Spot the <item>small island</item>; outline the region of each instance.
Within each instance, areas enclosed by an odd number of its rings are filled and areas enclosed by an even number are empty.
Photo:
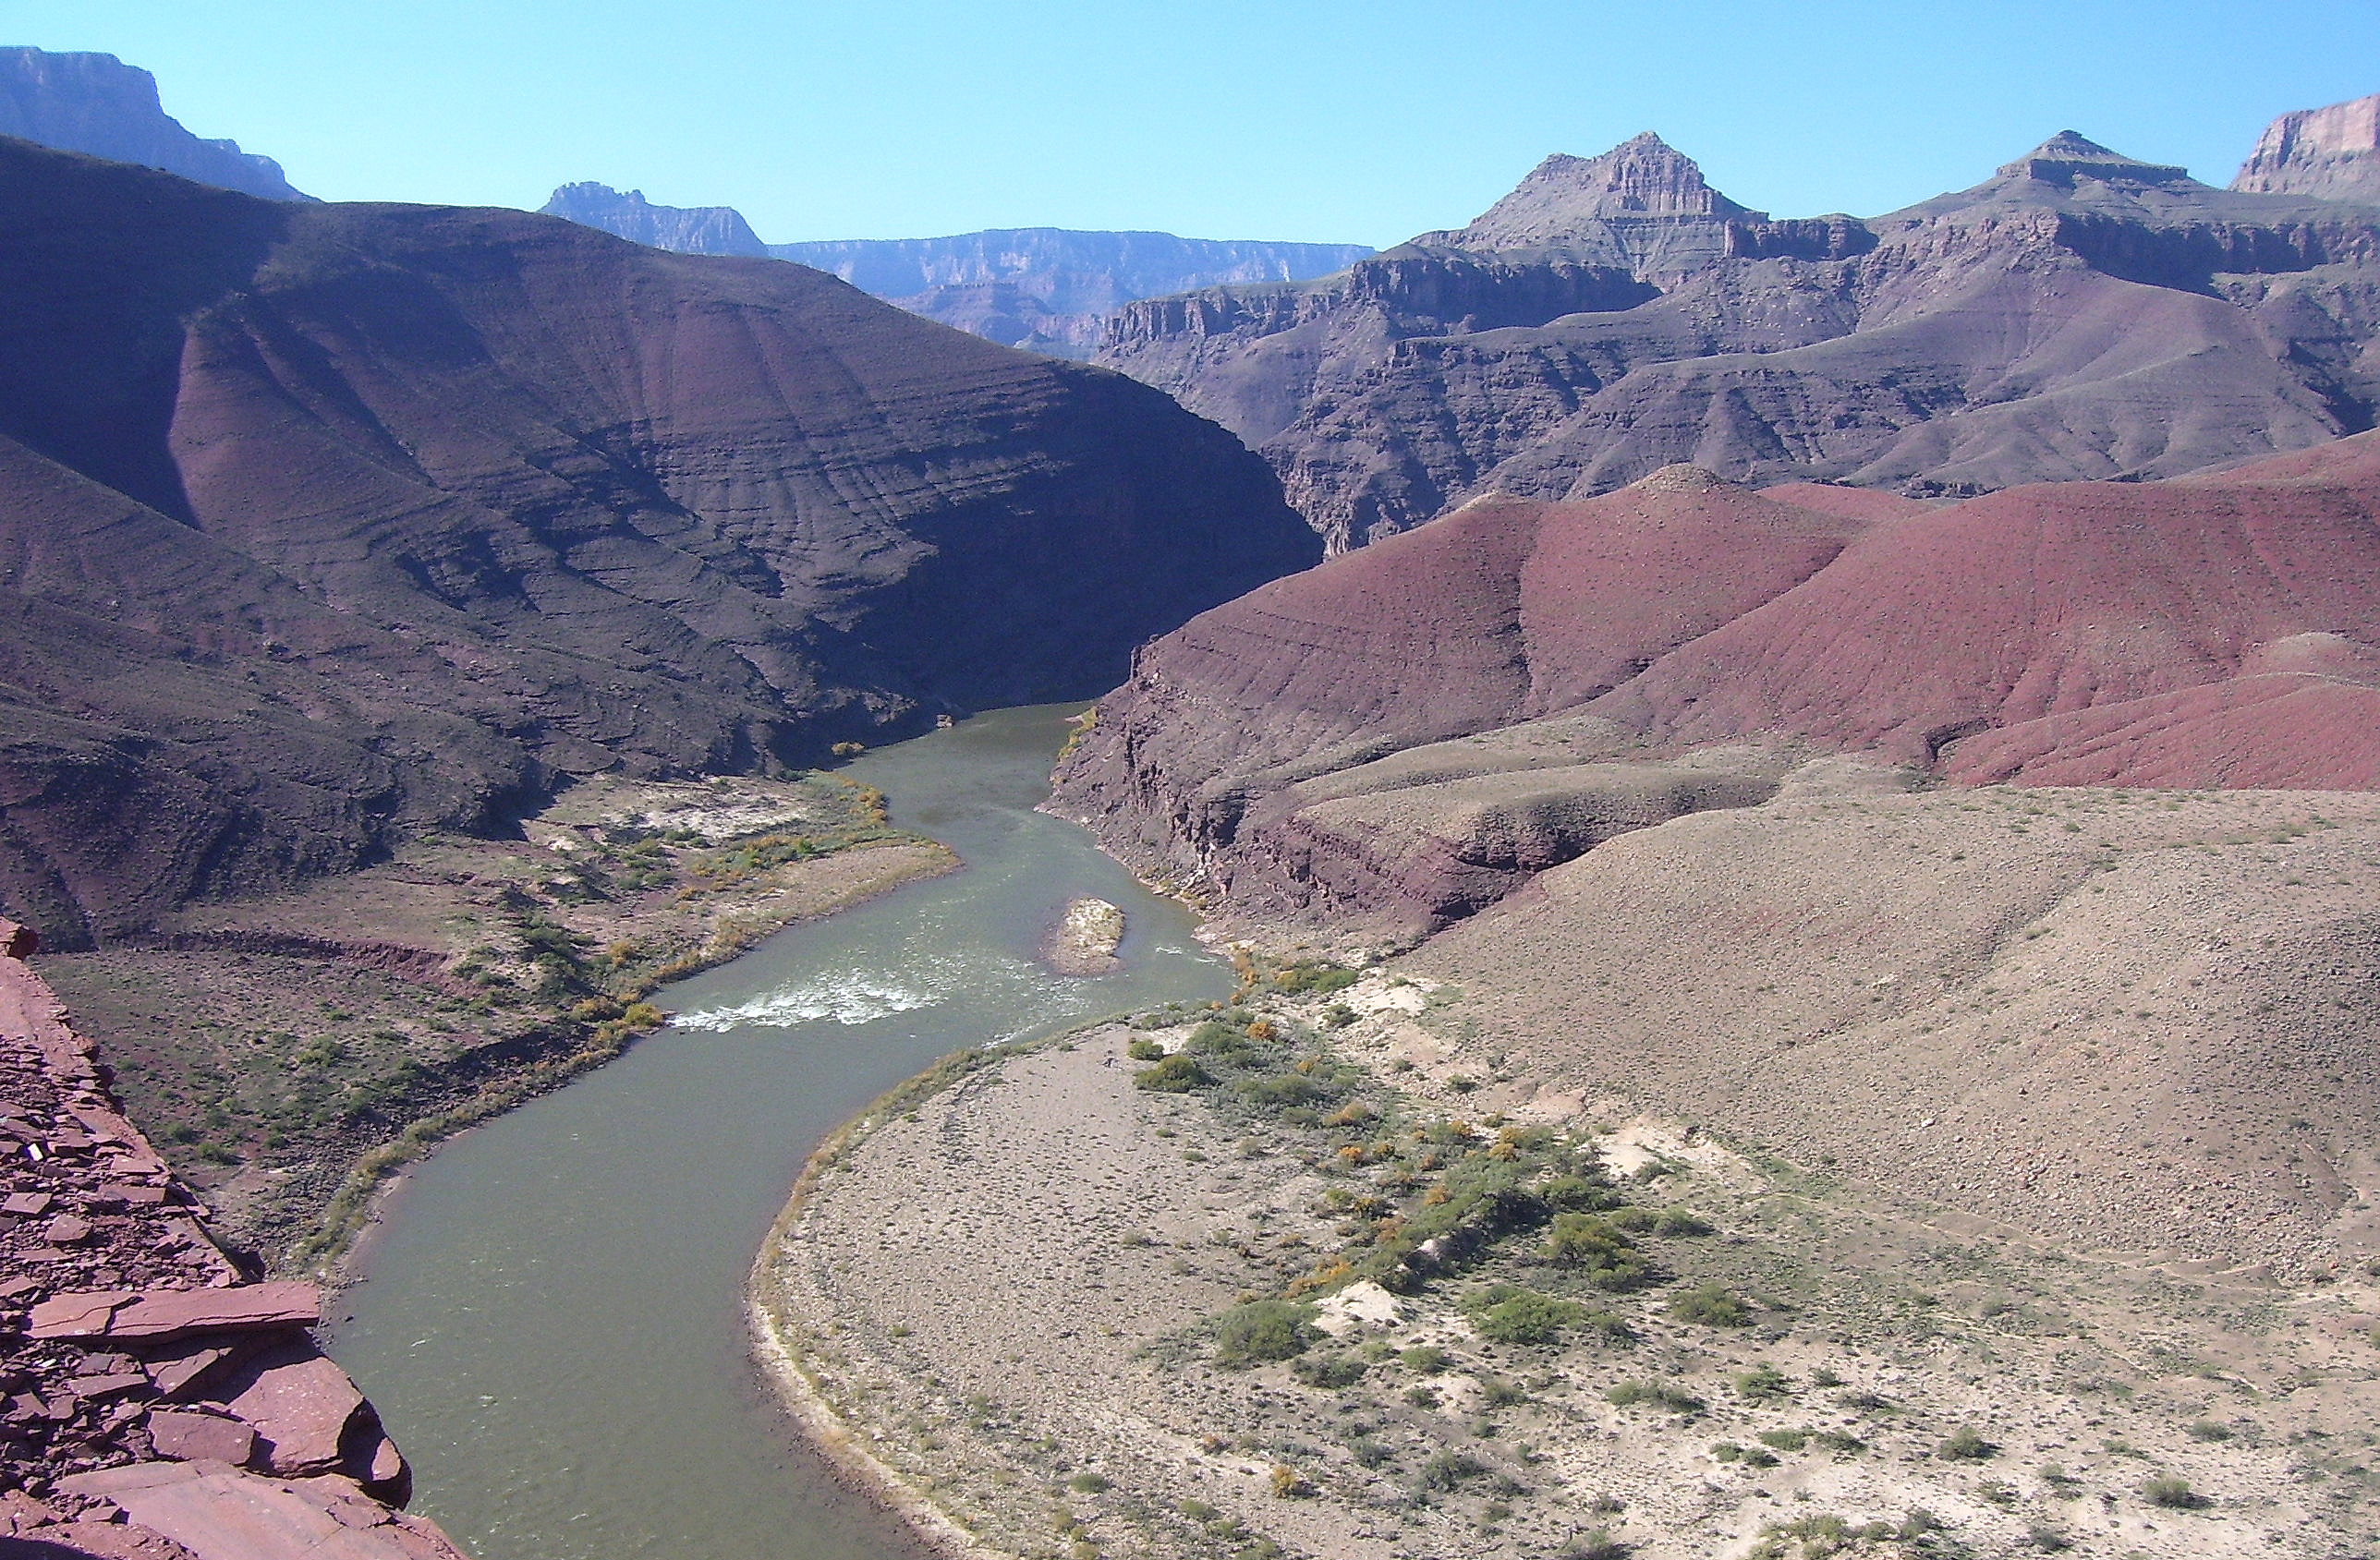
[[[1070,900],[1044,948],[1044,962],[1060,974],[1087,977],[1108,973],[1122,967],[1116,952],[1125,931],[1125,917],[1120,908],[1107,901],[1087,896]]]

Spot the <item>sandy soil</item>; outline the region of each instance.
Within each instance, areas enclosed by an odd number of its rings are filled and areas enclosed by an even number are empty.
[[[871,1115],[822,1159],[756,1274],[762,1312],[812,1409],[980,1547],[1013,1554],[1524,1555],[1608,1542],[1651,1560],[1814,1554],[2348,1557],[2379,1550],[2380,1254],[2373,1240],[2374,887],[2380,887],[2380,798],[2354,795],[1907,791],[1894,775],[1829,760],[1762,807],[1700,815],[1622,837],[1342,991],[1251,1002],[1377,1113],[1342,1129],[1251,1112],[1236,1083],[1169,1095],[1133,1088],[1152,1041],[1179,1052],[1192,1028],[1102,1029]],[[1402,1296],[1339,1270],[1460,1169],[1415,1178],[1409,1131],[1460,1118],[1477,1149],[1537,1126],[1581,1132],[1634,1207],[1690,1207],[1711,1234],[1640,1232],[1645,1282],[1605,1295],[1546,1256],[1542,1232],[1514,1234]],[[1467,1300],[1495,1282],[1532,1288],[1616,1316],[1633,1342],[1587,1326],[1539,1346],[1489,1340]],[[1218,1318],[1304,1284],[1316,1333],[1293,1360],[1220,1366]],[[1743,1302],[1743,1326],[1705,1326],[1670,1309],[1705,1283]],[[1682,1412],[1636,1389],[1682,1394]]]

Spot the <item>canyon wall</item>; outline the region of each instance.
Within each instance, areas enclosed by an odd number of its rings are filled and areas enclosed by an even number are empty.
[[[492,210],[271,203],[127,166],[0,141],[0,218],[25,236],[0,258],[18,325],[0,354],[0,904],[65,947],[148,925],[163,908],[359,864],[414,828],[496,829],[575,773],[769,772],[820,760],[832,744],[923,732],[943,713],[1096,695],[1123,677],[1132,647],[1319,553],[1263,464],[1220,430],[1120,375],[1005,350],[884,305],[819,272],[770,260],[673,256],[554,219]]]

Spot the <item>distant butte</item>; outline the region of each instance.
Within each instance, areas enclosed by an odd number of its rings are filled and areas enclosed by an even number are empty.
[[[2275,121],[2265,132],[2230,187],[2243,192],[2305,195],[2329,200],[2380,204],[2380,93],[2319,109],[2287,114]]]

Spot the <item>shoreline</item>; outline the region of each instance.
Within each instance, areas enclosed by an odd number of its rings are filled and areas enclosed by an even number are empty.
[[[2306,1554],[2299,1518],[2316,1520],[2287,1466],[2294,1431],[2353,1408],[2352,1385],[2284,1403],[2285,1384],[2337,1350],[2348,1295],[2251,1340],[2237,1323],[2271,1304],[2267,1288],[2207,1275],[2181,1294],[2166,1276],[1966,1227],[1954,1209],[1908,1203],[1670,1122],[1560,1095],[1493,1109],[1454,1074],[1463,995],[1379,970],[1308,998],[1269,997],[1262,965],[1241,997],[1267,1022],[1292,1026],[1345,1003],[1358,1021],[1317,1025],[1381,1114],[1344,1146],[1251,1118],[1232,1089],[1195,1096],[1128,1088],[1127,1043],[1196,1049],[1203,1011],[1145,1025],[1090,1025],[952,1072],[939,1068],[883,1095],[819,1144],[754,1262],[746,1306],[756,1358],[809,1445],[938,1554],[983,1559],[1057,1552],[1137,1559],[1231,1552],[1379,1560],[1408,1554],[1536,1554],[1597,1533],[1648,1560],[1763,1554],[1802,1518],[1859,1530],[1921,1508],[1967,1542],[2003,1546],[2047,1530],[2082,1556]],[[1344,1267],[1373,1253],[1331,1239],[1348,1206],[1388,1195],[1425,1213],[1408,1176],[1436,1156],[1382,1148],[1418,1132],[1453,1143],[1440,1186],[1517,1148],[1526,1175],[1607,1174],[1616,1219],[1651,1265],[1603,1289],[1535,1253],[1537,1236],[1488,1233],[1387,1290]],[[1309,1344],[1228,1367],[1214,1356],[1217,1322],[1249,1297],[1308,1308]],[[1561,1339],[1491,1336],[1475,1306],[1499,1286],[1543,1291],[1605,1321]],[[2220,1366],[2237,1404],[2199,1403],[2190,1384],[2131,1358],[2126,1340],[2147,1336]],[[1740,1320],[1703,1321],[1682,1301],[1712,1291],[1742,1309]],[[2076,1371],[2107,1378],[2102,1398],[2063,1386]],[[2142,1497],[2161,1478],[2202,1506]],[[1946,1249],[1972,1274],[1943,1275]]]
[[[414,1123],[398,1138],[414,1151],[370,1173],[360,1164],[342,1188],[341,1196],[358,1185],[368,1187],[360,1208],[327,1256],[308,1267],[332,1296],[369,1279],[369,1257],[373,1235],[391,1215],[415,1166],[442,1144],[555,1090],[624,1055],[639,1041],[668,1027],[674,1015],[664,1010],[662,1023],[625,1034],[614,1046],[591,1046],[548,1060],[559,1067],[480,1109],[476,1099],[447,1117],[469,1115],[451,1127],[414,1135]],[[674,962],[668,981],[673,984],[742,959],[779,933],[840,914],[911,885],[965,870],[966,862],[946,844],[922,837],[892,845],[896,850],[929,846],[943,859],[864,884],[823,906],[808,908],[763,928],[753,928],[748,938]],[[657,985],[638,995],[638,1001],[662,988]]]
[[[785,1411],[795,1431],[846,1487],[900,1522],[905,1531],[932,1553],[951,1560],[1017,1560],[1011,1553],[986,1545],[884,1461],[868,1451],[815,1385],[783,1335],[799,1324],[782,1311],[783,1291],[771,1272],[778,1249],[802,1216],[824,1175],[895,1111],[926,1097],[917,1093],[921,1081],[936,1080],[963,1056],[971,1065],[951,1073],[931,1093],[992,1064],[990,1050],[951,1057],[888,1091],[822,1140],[807,1159],[749,1269],[743,1299],[747,1337],[761,1375]],[[1002,1053],[1026,1051],[1059,1038],[995,1048]]]

